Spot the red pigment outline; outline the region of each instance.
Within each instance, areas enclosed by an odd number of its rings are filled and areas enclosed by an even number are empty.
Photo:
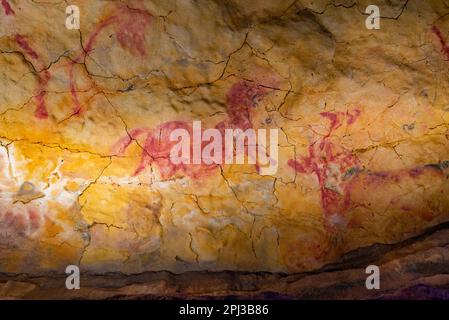
[[[5,14],[8,15],[15,15],[15,13],[13,9],[11,7],[8,1],[6,0],[1,0],[1,5],[3,6]]]
[[[39,84],[36,93],[35,98],[37,103],[37,107],[35,111],[35,117],[39,119],[44,119],[48,118],[48,112],[46,106],[45,99],[46,93],[45,89],[47,85],[51,78],[51,73],[47,70],[43,70],[43,76],[40,74],[38,74],[39,78]],[[33,60],[38,60],[39,56],[36,51],[32,49],[27,40],[20,34],[15,34],[14,38],[17,44],[24,50],[25,54],[29,55]]]
[[[94,43],[100,32],[108,26],[114,23],[118,24],[116,32],[117,38],[120,44],[127,49],[133,52],[133,46],[136,46],[136,51],[140,56],[144,56],[146,52],[144,47],[145,39],[145,33],[141,33],[143,29],[141,19],[133,19],[136,13],[145,16],[145,20],[143,24],[150,24],[153,15],[145,10],[137,9],[131,9],[126,6],[122,6],[118,9],[122,11],[119,16],[112,16],[101,22],[90,36],[82,53],[72,61],[68,65],[69,86],[73,104],[73,112],[72,116],[81,115],[84,110],[79,99],[76,88],[73,69],[75,64],[81,62],[93,48]],[[50,71],[45,70],[43,76],[39,76],[39,86],[35,97],[37,102],[37,107],[35,111],[35,117],[39,119],[44,119],[48,118],[48,113],[45,102],[45,89],[51,77]],[[19,34],[15,34],[15,42],[23,49],[25,53],[35,60],[39,58],[37,52],[33,50],[25,38]],[[11,8],[6,0],[1,0],[6,14],[15,14]],[[128,19],[122,19],[123,15]]]
[[[446,42],[442,33],[436,26],[433,26],[432,28],[432,32],[437,36],[440,42],[442,48],[440,49],[449,60],[449,47]]]
[[[80,63],[92,50],[97,37],[105,28],[113,24],[117,24],[117,28],[116,35],[119,42],[122,46],[128,49],[132,52],[133,45],[137,46],[137,51],[142,57],[146,54],[144,46],[145,40],[145,33],[141,34],[141,32],[146,29],[141,24],[135,25],[136,23],[141,22],[141,19],[132,19],[135,14],[131,14],[128,20],[121,18],[130,14],[131,10],[127,6],[123,6],[120,8],[123,13],[118,16],[110,16],[101,22],[90,36],[82,53],[72,61],[69,63],[69,83],[72,100],[74,107],[72,116],[80,115],[83,113],[84,109],[80,103],[76,89],[73,70],[75,64]],[[144,10],[136,9],[131,9],[141,15],[145,15],[146,17],[144,24],[150,24],[153,16],[152,14]],[[126,38],[131,34],[131,40]],[[130,40],[129,43],[126,41]]]
[[[191,125],[184,121],[170,121],[162,124],[153,130],[146,128],[137,128],[132,130],[129,135],[121,139],[113,146],[114,154],[122,156],[132,141],[144,134],[146,135],[140,162],[132,176],[136,176],[142,173],[147,167],[153,163],[158,167],[162,178],[164,179],[172,177],[180,172],[187,176],[194,178],[198,178],[203,176],[218,166],[214,164],[207,165],[203,164],[173,164],[169,158],[171,149],[177,142],[169,141],[169,134],[175,129],[186,129],[192,137],[193,131]],[[193,146],[191,143],[190,148],[190,154],[193,154]]]
[[[146,134],[145,142],[140,162],[133,176],[139,175],[148,166],[155,163],[159,169],[162,179],[173,177],[176,173],[181,172],[185,175],[194,178],[198,178],[208,174],[219,166],[216,164],[184,164],[174,165],[169,159],[169,155],[171,148],[178,142],[170,142],[168,138],[168,132],[166,139],[160,139],[160,133],[180,128],[184,128],[192,135],[192,128],[186,121],[168,121],[158,126],[154,131],[147,128],[137,128],[130,132],[129,135],[119,140],[112,149],[114,154],[123,155],[130,143],[142,134]],[[224,135],[225,128],[231,128],[244,130],[253,128],[252,117],[252,109],[257,106],[257,102],[268,94],[272,90],[260,85],[243,80],[232,85],[226,96],[226,110],[229,118],[219,123],[214,127]],[[202,148],[209,142],[203,142]],[[259,172],[259,166],[256,162],[256,168]],[[191,143],[191,155],[193,146]],[[223,149],[223,157],[226,156]]]
[[[45,99],[46,93],[45,89],[48,83],[51,78],[51,73],[47,70],[44,71],[44,76],[40,77],[38,90],[36,90],[40,93],[36,96],[37,103],[37,107],[35,111],[35,117],[40,119],[44,119],[48,118],[48,111],[47,111]]]
[[[228,117],[228,120],[222,123],[217,124],[216,128],[222,131],[222,137],[224,134],[224,129],[228,127],[240,129],[244,131],[248,129],[254,128],[252,117],[252,109],[256,108],[259,101],[264,98],[267,94],[273,90],[267,86],[263,86],[253,82],[243,80],[232,85],[226,96],[226,105]],[[257,173],[260,173],[260,166],[257,158],[255,166]],[[270,163],[274,164],[278,162],[271,158],[269,158]],[[272,81],[272,88],[277,84],[277,81]],[[247,145],[244,152],[244,153],[249,155]],[[266,150],[266,156],[269,156]]]
[[[38,54],[32,49],[27,41],[22,35],[18,34],[17,33],[14,37],[14,38],[16,42],[25,52],[28,55],[32,58],[36,60],[39,58]]]
[[[343,124],[343,119],[345,119],[347,125],[351,125],[357,120],[361,113],[360,109],[344,112],[323,112],[319,115],[329,120],[329,131],[325,136],[309,145],[308,150],[308,155],[301,158],[301,161],[293,159],[288,160],[287,164],[297,172],[307,174],[313,174],[317,177],[320,188],[320,197],[323,210],[326,217],[329,217],[334,214],[340,215],[350,207],[350,193],[346,182],[340,182],[338,187],[342,188],[343,194],[341,195],[337,192],[326,187],[326,182],[330,176],[331,172],[331,166],[335,164],[339,165],[340,175],[346,174],[350,168],[357,168],[360,164],[359,160],[348,150],[329,141],[331,134]]]
[[[333,214],[337,214],[342,217],[352,204],[351,201],[351,194],[354,184],[354,180],[357,176],[357,172],[344,180],[337,180],[342,191],[342,194],[330,189],[326,188],[326,181],[329,177],[331,164],[338,164],[340,169],[340,174],[344,174],[351,168],[357,169],[360,165],[359,159],[343,147],[334,144],[328,140],[331,134],[342,125],[342,118],[346,119],[346,123],[350,125],[357,121],[361,113],[359,109],[355,109],[350,112],[324,112],[319,115],[329,120],[329,131],[327,135],[308,146],[308,155],[300,158],[301,160],[290,159],[287,164],[299,173],[316,175],[320,189],[321,204],[324,214],[327,219]],[[443,177],[442,171],[432,166],[425,165],[412,168],[392,171],[368,172],[365,178],[367,183],[371,185],[382,184],[389,181],[393,183],[399,183],[402,178],[409,177],[414,179],[419,177],[427,171],[433,172]],[[348,227],[356,227],[356,221],[349,221]],[[428,214],[423,217],[427,220],[432,219],[431,215]]]
[[[33,208],[28,208],[26,214],[15,214],[8,210],[5,213],[1,220],[2,220],[2,224],[4,228],[10,228],[14,230],[18,234],[21,236],[26,236],[27,232],[32,233],[39,229],[41,223],[40,214]]]

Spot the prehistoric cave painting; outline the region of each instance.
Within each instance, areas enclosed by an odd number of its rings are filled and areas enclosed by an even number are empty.
[[[35,117],[40,119],[44,119],[48,117],[48,114],[45,101],[46,92],[45,89],[47,85],[51,78],[51,74],[39,60],[39,56],[35,50],[31,48],[27,40],[21,34],[16,34],[14,38],[15,41],[24,52],[25,55],[29,57],[36,62],[36,66],[38,70],[38,76],[39,78],[38,83],[38,87],[35,94],[35,98],[37,105],[35,112]]]
[[[345,113],[341,112],[324,112],[319,114],[330,122],[328,134],[308,146],[308,155],[297,160],[290,159],[287,164],[299,173],[309,174],[313,174],[317,177],[320,188],[321,200],[322,205],[325,216],[329,217],[334,215],[338,216],[347,210],[350,204],[350,195],[348,191],[349,182],[360,169],[360,163],[357,157],[348,150],[332,141],[330,137],[333,132],[345,123],[349,125],[353,124],[361,114],[359,108]]]
[[[137,128],[131,131],[128,136],[121,138],[112,148],[114,154],[122,155],[133,140],[139,136],[144,134],[146,136],[140,163],[134,173],[136,175],[142,173],[146,167],[154,163],[158,168],[160,174],[163,179],[169,178],[179,173],[193,178],[197,178],[211,173],[219,165],[215,164],[174,164],[169,160],[170,151],[177,142],[169,142],[169,134],[174,130],[180,128],[186,129],[192,135],[192,129],[191,125],[184,121],[170,121],[159,125],[156,129],[152,130],[148,128]],[[214,128],[219,130],[224,138],[224,130],[229,128],[245,130],[253,128],[252,114],[260,100],[264,98],[272,89],[256,83],[242,80],[232,85],[226,96],[226,107],[227,119],[218,123]],[[209,142],[202,142],[203,146]],[[225,153],[223,150],[222,154],[224,157]],[[257,161],[256,168],[259,168]],[[191,151],[193,146],[191,141]]]
[[[86,56],[92,51],[97,38],[102,31],[111,25],[115,26],[115,34],[117,39],[121,46],[135,56],[143,57],[146,53],[145,45],[146,39],[146,30],[151,23],[153,18],[152,14],[145,10],[134,8],[132,9],[123,4],[118,4],[116,8],[116,14],[110,16],[102,21],[95,29],[88,39],[82,53],[69,64],[68,69],[70,88],[73,105],[73,115],[81,115],[83,110],[77,94],[73,69],[75,64],[83,63]]]
[[[92,50],[99,34],[110,25],[114,25],[116,37],[121,46],[135,56],[143,57],[146,53],[145,47],[147,27],[151,24],[153,17],[150,13],[145,10],[134,8],[130,8],[123,4],[117,4],[115,8],[115,14],[104,19],[95,29],[88,39],[82,53],[71,61],[66,67],[69,80],[69,85],[73,106],[73,111],[72,115],[81,115],[83,111],[78,95],[74,77],[74,64],[84,63],[84,59]],[[45,100],[46,92],[46,87],[51,79],[51,75],[49,71],[43,64],[39,62],[39,55],[29,44],[24,35],[16,34],[14,39],[18,46],[23,50],[24,54],[36,62],[36,69],[38,70],[39,82],[35,97],[37,105],[35,112],[35,117],[39,119],[44,119],[48,118],[48,113]],[[9,4],[6,0],[2,0],[2,5],[7,15],[15,14]]]
[[[116,35],[117,39],[123,48],[127,49],[135,55],[145,56],[146,54],[145,44],[146,40],[146,31],[151,24],[154,16],[144,9],[132,8],[132,9],[125,5],[119,5],[118,9],[116,25]]]
[[[7,0],[1,0],[1,4],[3,8],[6,15],[15,15],[15,12],[14,11]]]
[[[39,58],[38,54],[32,49],[26,39],[22,36],[18,34],[15,35],[15,40],[18,45],[23,49],[25,53],[31,57],[31,58],[36,60],[37,59]]]
[[[23,207],[21,208],[12,208],[1,213],[0,214],[0,246],[4,246],[12,248],[17,246],[24,240],[36,234],[44,224],[45,217],[34,207]]]
[[[228,119],[227,121],[222,123],[223,127],[227,127],[238,128],[244,130],[251,128],[253,128],[252,111],[257,105],[259,101],[267,95],[272,90],[267,87],[242,80],[232,85],[226,96],[226,104]]]
[[[449,58],[449,47],[442,33],[439,29],[438,27],[434,26],[432,27],[432,31],[437,37],[438,38],[441,45],[441,50],[448,60]]]
[[[220,130],[224,135],[224,129],[228,128],[241,129],[241,130],[254,129],[253,118],[253,114],[252,110],[256,108],[260,101],[270,93],[278,84],[278,79],[269,76],[265,79],[266,85],[256,84],[256,83],[243,80],[232,85],[226,96],[226,111],[229,119],[217,124],[216,128]],[[257,172],[260,173],[260,168],[259,159],[256,159],[255,167]],[[272,164],[278,161],[273,159],[266,153],[267,157]],[[258,141],[257,146],[266,149],[267,146],[258,144],[260,143]],[[247,145],[244,153],[249,155]]]
[[[12,230],[16,234],[24,236],[31,234],[38,230],[41,224],[41,216],[35,209],[31,208],[26,210],[25,209],[25,214],[21,213],[14,213],[11,211],[6,211],[2,218],[2,229]]]
[[[390,196],[389,209],[395,210],[415,215],[426,221],[431,221],[437,216],[446,212],[447,209],[440,205],[433,205],[430,198],[432,194],[431,189],[437,190],[438,194],[434,194],[438,203],[442,197],[444,197],[443,188],[444,182],[448,177],[447,170],[449,167],[449,161],[445,160],[438,163],[422,165],[407,169],[374,172],[366,171],[361,172],[352,180],[348,189],[351,194],[351,201],[353,206],[365,206],[372,203],[373,196],[380,190],[391,190],[395,187],[402,187],[407,192],[393,193]],[[417,197],[411,199],[407,196],[409,192],[413,192],[424,187],[428,185],[428,199]],[[357,227],[357,221],[351,221],[348,227]]]
[[[449,161],[445,161],[435,164],[428,164],[407,169],[376,172],[365,170],[361,165],[359,158],[352,152],[336,142],[331,135],[345,123],[349,126],[356,122],[361,114],[359,108],[346,112],[324,112],[319,114],[329,122],[329,132],[308,146],[308,154],[297,159],[290,159],[287,164],[297,172],[303,174],[312,174],[316,176],[320,191],[321,204],[326,221],[331,229],[337,225],[351,227],[357,227],[357,221],[347,221],[345,215],[350,209],[362,205],[359,201],[369,200],[370,195],[375,194],[379,189],[394,185],[418,185],[420,179],[430,178],[434,184],[446,177],[445,170],[449,169]],[[432,220],[435,214],[429,211],[424,211],[412,203],[406,205],[394,197],[389,206],[397,207],[401,210],[418,214],[425,220]]]
[[[14,246],[24,239],[32,236],[38,233],[47,218],[45,211],[39,203],[35,201],[46,196],[32,183],[26,180],[19,186],[17,182],[9,170],[9,156],[5,150],[1,148],[0,153],[0,242],[0,246],[4,245],[9,246]]]
[[[8,196],[8,192],[2,188],[3,197],[0,197],[0,245],[3,244],[14,243],[16,237],[25,238],[33,235],[41,228],[46,218],[45,214],[32,201],[43,197],[45,195],[38,190],[37,190],[33,184],[29,182],[24,182],[21,186],[18,191]],[[10,178],[4,179],[2,187],[12,182]]]
[[[145,46],[147,29],[151,24],[154,16],[146,10],[134,8],[130,8],[123,4],[117,4],[114,10],[115,14],[107,17],[97,26],[89,37],[84,48],[84,52],[75,60],[78,62],[91,52],[99,34],[110,25],[114,25],[115,35],[121,46],[135,55],[145,56],[146,52]]]
[[[218,166],[214,164],[210,165],[202,164],[175,164],[170,161],[170,151],[177,142],[170,141],[169,138],[171,132],[176,129],[186,129],[192,137],[192,128],[189,123],[182,121],[170,121],[162,124],[153,130],[146,128],[138,128],[131,131],[129,135],[119,140],[113,148],[113,152],[119,155],[123,154],[132,141],[142,135],[146,135],[140,162],[133,175],[138,175],[144,171],[146,167],[152,164],[156,165],[162,178],[167,179],[172,177],[179,173],[194,178],[198,178],[208,173]],[[193,144],[190,145],[192,155]]]

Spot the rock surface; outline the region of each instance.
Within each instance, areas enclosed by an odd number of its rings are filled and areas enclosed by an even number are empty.
[[[67,290],[64,285],[66,275],[43,275],[30,277],[26,274],[5,274],[0,276],[0,297],[11,299],[164,299],[170,298],[181,299],[449,299],[449,278],[447,274],[449,267],[449,234],[448,225],[446,224],[434,230],[430,230],[427,234],[393,245],[377,245],[353,252],[345,257],[342,262],[309,273],[291,274],[253,272],[190,272],[175,274],[165,271],[126,275],[122,273],[111,273],[100,275],[82,275],[80,290]],[[378,265],[381,271],[380,290],[367,290],[365,286],[366,276],[365,267],[370,264]]]
[[[447,297],[448,235],[445,222],[449,221],[449,109],[448,105],[449,37],[449,1],[375,1],[381,11],[380,30],[367,30],[365,9],[373,1],[218,1],[72,1],[80,8],[80,31],[65,28],[67,2],[1,0],[0,15],[0,176],[0,297],[46,297],[191,297],[387,298],[427,296]],[[258,164],[174,165],[169,158],[171,130],[190,127],[193,121],[201,121],[204,128],[279,129],[277,173],[262,176]],[[83,274],[83,290],[66,291],[63,279],[66,265],[79,265]],[[366,265],[379,264],[384,281],[381,290],[369,291],[364,287]]]

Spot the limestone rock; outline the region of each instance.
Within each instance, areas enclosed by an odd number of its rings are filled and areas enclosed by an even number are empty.
[[[365,9],[373,1],[227,1],[211,0],[189,1],[72,1],[80,9],[80,31],[65,28],[67,2],[49,1],[2,0],[0,14],[0,144],[0,249],[1,295],[38,297],[45,294],[16,275],[24,273],[37,276],[63,274],[67,265],[78,265],[93,283],[87,286],[99,297],[127,295],[175,296],[169,281],[188,281],[182,296],[254,291],[254,297],[273,291],[281,297],[337,297],[335,289],[342,274],[352,279],[344,297],[413,297],[408,288],[421,285],[438,286],[448,283],[438,265],[447,266],[447,242],[442,248],[424,241],[425,252],[416,244],[412,256],[394,251],[395,245],[422,234],[449,221],[449,133],[448,128],[449,10],[443,1],[376,1],[381,11],[380,30],[365,28]],[[262,176],[259,164],[195,164],[177,165],[170,162],[170,133],[175,129],[191,130],[193,121],[200,121],[204,129],[278,129],[277,172]],[[366,293],[362,264],[344,262],[353,252],[382,245],[389,249],[376,258],[393,281],[382,293]],[[105,274],[116,271],[123,279],[115,292],[104,292],[91,274]],[[422,285],[405,269],[427,258],[430,266]],[[204,277],[209,289],[193,288],[187,277]],[[227,273],[250,273],[239,277],[241,287],[230,287]],[[145,275],[146,285],[133,285],[139,274]],[[341,270],[321,274],[328,266],[342,265]],[[447,233],[442,229],[437,240],[446,241]],[[180,275],[165,277],[167,271]],[[311,277],[303,272],[317,272]]]

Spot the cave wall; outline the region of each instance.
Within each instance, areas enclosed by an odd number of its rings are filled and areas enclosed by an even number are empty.
[[[3,295],[43,294],[40,283],[28,284],[21,274],[43,277],[63,273],[67,265],[78,265],[84,274],[148,275],[139,280],[130,276],[122,285],[167,276],[181,283],[185,272],[209,279],[224,279],[215,287],[187,290],[182,294],[203,295],[241,290],[227,285],[227,273],[253,273],[252,287],[256,295],[267,291],[293,298],[332,296],[332,290],[316,294],[303,293],[321,286],[325,277],[344,272],[358,289],[365,261],[385,265],[388,274],[398,271],[390,264],[397,260],[409,267],[405,248],[413,238],[412,265],[433,249],[436,261],[447,261],[445,232],[438,233],[438,243],[419,237],[449,221],[448,45],[449,5],[446,1],[374,1],[381,12],[380,29],[367,29],[365,8],[373,1],[222,1],[48,1],[2,0],[0,10],[0,193],[0,269]],[[206,129],[278,130],[276,172],[266,175],[258,162],[242,164],[174,164],[168,156],[174,144],[169,137],[175,128],[192,132],[193,121],[201,121],[203,133]],[[421,283],[415,279],[437,276],[431,286],[446,285],[440,265],[418,277],[412,277],[406,267],[384,294]],[[386,249],[371,259],[344,263],[347,256],[364,248],[377,252],[379,246]],[[67,4],[79,6],[80,29],[67,29]],[[165,286],[148,286],[148,294],[176,296]],[[346,297],[363,297],[355,288]],[[297,280],[281,282],[280,274]]]

